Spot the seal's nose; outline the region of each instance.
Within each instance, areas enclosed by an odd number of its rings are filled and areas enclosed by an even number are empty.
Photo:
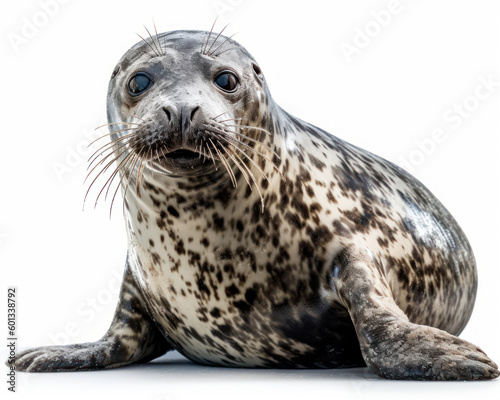
[[[183,131],[184,130],[186,129],[194,122],[197,111],[201,108],[198,106],[185,106],[181,107],[181,113],[180,117]]]
[[[180,108],[180,116],[181,130],[182,132],[186,131],[189,127],[195,123],[195,121],[196,115],[200,107],[198,106],[191,106],[185,105]]]
[[[182,130],[187,129],[195,120],[199,113],[200,107],[198,106],[193,106],[185,105],[176,108],[170,105],[165,105],[167,106],[163,106],[163,111],[165,112],[168,122],[172,122],[181,126]],[[178,113],[175,111],[178,110]]]
[[[196,106],[191,110],[190,115],[190,120],[192,123],[195,117],[195,113],[196,114],[200,107],[198,106]]]
[[[171,122],[172,120],[172,116],[175,115],[175,112],[171,106],[164,106],[163,109],[167,117],[168,122]]]

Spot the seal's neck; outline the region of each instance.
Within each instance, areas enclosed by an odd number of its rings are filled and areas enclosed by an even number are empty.
[[[147,210],[151,215],[159,215],[173,209],[197,209],[207,203],[210,199],[217,198],[230,191],[231,187],[231,181],[226,171],[218,168],[211,173],[203,175],[187,177],[163,175],[159,173],[145,173],[139,185],[138,190],[130,190],[124,194],[127,203],[134,203],[141,209]]]

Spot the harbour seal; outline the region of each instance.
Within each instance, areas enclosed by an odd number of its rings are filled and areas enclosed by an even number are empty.
[[[121,58],[110,79],[107,106],[111,142],[101,147],[91,159],[91,184],[116,165],[97,197],[116,180],[122,189],[129,247],[119,303],[108,332],[97,342],[63,346],[38,347],[19,353],[14,362],[17,371],[65,371],[102,369],[146,362],[174,349],[196,362],[216,366],[279,368],[341,368],[367,365],[376,375],[389,379],[446,380],[492,379],[500,375],[496,365],[480,348],[457,337],[470,318],[477,289],[476,265],[471,247],[456,221],[426,187],[399,167],[288,114],[273,101],[263,74],[255,59],[232,38],[211,32],[177,31],[156,35],[135,45]]]

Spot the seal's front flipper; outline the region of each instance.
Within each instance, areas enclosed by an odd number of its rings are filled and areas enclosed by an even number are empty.
[[[134,281],[127,262],[125,275],[120,294],[120,299],[112,322],[108,331],[99,341],[72,345],[39,347],[17,353],[14,364],[17,371],[38,372],[47,372],[93,370],[118,367],[133,363],[147,362],[163,354],[172,349],[149,316],[141,294]]]
[[[394,301],[390,290],[382,274],[368,255],[345,249],[334,261],[333,278],[333,288],[348,309],[356,330],[364,360],[372,372],[379,376],[390,379],[427,380],[470,380],[493,379],[500,375],[497,365],[480,349],[474,345],[437,328],[411,323]]]

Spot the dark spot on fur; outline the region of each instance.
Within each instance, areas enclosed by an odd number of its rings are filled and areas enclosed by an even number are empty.
[[[173,216],[177,218],[179,217],[179,214],[177,210],[172,206],[168,206],[167,209],[168,212]]]
[[[313,165],[314,166],[321,171],[326,167],[326,164],[325,164],[317,158],[311,154],[308,154],[309,157],[311,162]]]
[[[224,230],[224,218],[219,216],[216,212],[212,216],[213,221],[215,230],[216,232],[220,232]]]
[[[250,288],[248,289],[247,289],[245,293],[245,297],[246,301],[250,304],[253,304],[257,296],[257,295],[254,289]]]
[[[219,318],[221,315],[220,310],[216,307],[215,307],[210,311],[210,315],[215,318]]]
[[[229,297],[233,297],[241,292],[240,291],[233,283],[231,286],[226,287],[225,291],[227,296]]]
[[[238,220],[236,223],[236,227],[239,232],[242,232],[244,228],[243,224],[241,220]]]
[[[220,254],[219,256],[220,260],[231,260],[233,257],[231,249],[227,248],[225,248]]]
[[[234,306],[240,310],[243,314],[247,314],[251,311],[251,307],[250,306],[247,302],[240,300],[241,301],[236,301],[234,302]]]
[[[302,260],[303,259],[309,259],[313,257],[314,253],[314,249],[310,243],[306,241],[303,240],[299,242],[299,254]]]
[[[285,219],[294,227],[298,229],[301,229],[302,227],[302,221],[300,217],[297,214],[289,212],[286,214],[285,215]]]
[[[210,290],[206,284],[204,283],[202,279],[198,279],[197,281],[197,285],[200,292],[201,293],[206,293],[209,297],[210,293]]]
[[[186,251],[184,247],[184,243],[183,240],[179,240],[176,244],[175,247],[175,252],[176,250],[177,254],[182,255],[186,254]]]
[[[308,185],[304,188],[306,188],[306,192],[310,198],[313,198],[315,195],[313,188],[309,185]]]

